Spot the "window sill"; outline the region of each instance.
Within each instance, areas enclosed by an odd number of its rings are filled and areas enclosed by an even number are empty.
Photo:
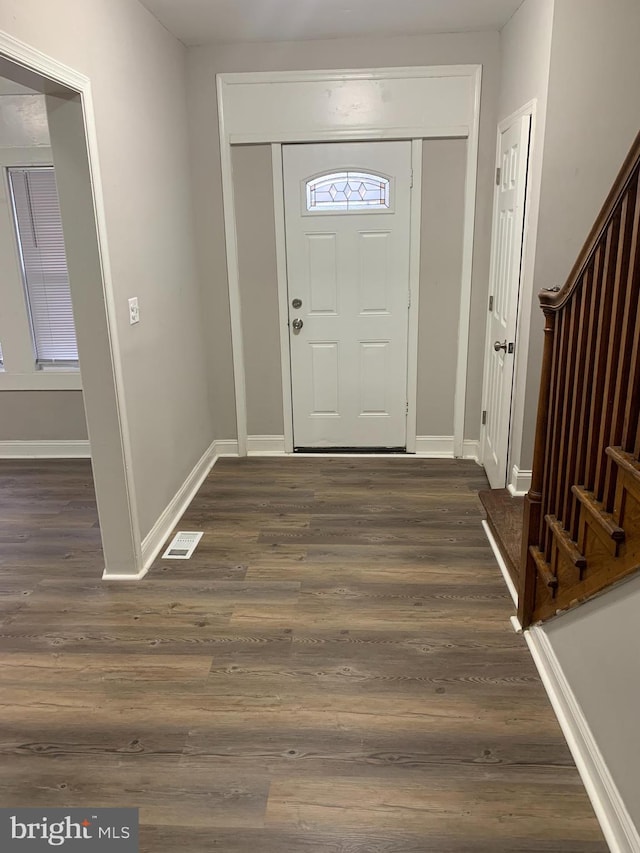
[[[0,391],[41,391],[64,390],[82,390],[81,375],[79,370],[57,370],[49,369],[30,373],[14,373],[0,371]]]

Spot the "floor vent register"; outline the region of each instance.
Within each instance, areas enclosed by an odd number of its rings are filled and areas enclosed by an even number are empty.
[[[204,532],[184,531],[177,532],[163,555],[162,559],[190,559]]]

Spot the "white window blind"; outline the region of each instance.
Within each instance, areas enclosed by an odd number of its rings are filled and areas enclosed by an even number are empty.
[[[56,365],[73,366],[79,363],[59,203],[53,166],[30,168],[12,168],[8,169],[23,276],[30,315],[36,361],[40,367]]]

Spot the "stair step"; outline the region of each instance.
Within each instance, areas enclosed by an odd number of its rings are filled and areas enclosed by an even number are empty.
[[[518,588],[521,557],[524,499],[512,496],[507,489],[487,489],[479,492],[479,498],[485,510],[488,524],[495,539],[514,584]]]
[[[610,446],[605,449],[605,453],[617,464],[619,468],[625,471],[635,479],[640,481],[640,464],[633,454],[625,451],[620,447],[614,447]]]
[[[550,570],[549,564],[546,561],[544,553],[534,546],[530,546],[529,551],[534,561],[537,570],[538,576],[550,591],[554,598],[558,587],[558,579]]]
[[[612,514],[605,511],[603,506],[595,497],[593,493],[580,486],[575,485],[571,488],[573,493],[590,515],[607,535],[617,543],[623,542],[625,538],[625,531],[616,523]]]
[[[545,520],[549,528],[552,532],[556,543],[559,549],[567,560],[573,564],[580,572],[580,579],[587,566],[587,562],[585,557],[579,550],[576,543],[572,540],[569,534],[554,515],[546,515]]]

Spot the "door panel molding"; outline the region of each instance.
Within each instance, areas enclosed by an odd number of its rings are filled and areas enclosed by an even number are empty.
[[[286,259],[284,255],[284,213],[279,142],[353,141],[395,139],[420,140],[427,138],[463,137],[468,138],[460,309],[454,413],[454,455],[463,456],[473,244],[474,235],[481,79],[481,65],[456,65],[301,72],[269,72],[217,74],[224,212],[238,438],[241,456],[247,452],[247,411],[237,251],[237,240],[230,146],[243,143],[271,143],[272,150],[281,343],[281,353],[284,365],[282,280],[286,280]],[[408,447],[415,432],[415,380],[417,344],[417,314],[414,310],[416,329],[409,332],[410,372],[408,385],[409,417],[407,425]],[[411,268],[412,310],[417,292],[417,275],[414,250],[419,253],[418,229],[412,217]],[[289,453],[292,449],[290,388],[283,387],[285,447]],[[346,100],[360,106],[349,111],[339,107]],[[418,160],[417,156],[414,160],[414,182]],[[287,382],[283,368],[283,386]]]

